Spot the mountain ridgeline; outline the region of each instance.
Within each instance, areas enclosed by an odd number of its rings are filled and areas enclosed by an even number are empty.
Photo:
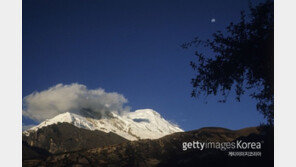
[[[128,141],[128,140],[112,132],[108,133],[102,131],[94,130],[95,131],[88,130],[74,126],[68,123],[59,123],[44,127],[35,132],[31,132],[29,136],[23,135],[23,142],[27,143],[29,146],[34,147],[40,148],[46,150],[52,154],[68,152],[76,151],[80,150],[106,146],[111,145],[122,143]]]
[[[178,166],[182,167],[191,166],[236,166],[245,167],[268,166],[273,166],[273,128],[253,127],[234,131],[229,129],[212,127],[185,132],[172,124],[168,124],[158,113],[149,111],[135,113],[135,115],[119,119],[124,122],[125,127],[113,128],[117,127],[113,119],[107,126],[110,131],[106,132],[98,129],[102,124],[97,124],[101,119],[96,122],[84,117],[88,121],[94,124],[87,124],[83,118],[75,115],[68,115],[61,117],[66,119],[57,121],[57,119],[47,121],[23,133],[23,166],[44,166],[48,167],[63,166],[74,166],[131,167],[147,167],[166,166],[171,167]],[[262,144],[262,146],[259,150],[262,154],[259,156],[229,156],[229,150],[209,149],[200,150],[196,149],[184,149],[184,142],[193,142],[191,141],[208,142],[254,142]],[[131,137],[122,132],[127,132],[136,127],[146,132],[142,133],[135,133],[136,131],[132,131],[134,135],[140,138],[137,140],[127,138]],[[255,151],[251,148],[242,151]],[[166,134],[170,129],[173,132]],[[162,130],[164,134],[159,135]],[[234,149],[232,151],[241,151]],[[144,136],[148,133],[148,137]],[[135,123],[131,122],[132,119]],[[95,126],[96,128],[90,129]]]
[[[71,124],[79,128],[90,130],[97,130],[102,131],[107,133],[112,132],[128,140],[149,139],[156,139],[164,136],[170,134],[177,132],[181,132],[184,131],[177,126],[164,119],[160,114],[153,110],[149,109],[144,109],[142,110],[137,110],[133,112],[126,113],[121,115],[116,113],[111,112],[107,114],[99,116],[101,117],[94,116],[88,112],[88,114],[77,114],[68,112],[58,115],[51,119],[46,120],[38,125],[24,132],[25,135],[29,135],[31,132],[35,132],[40,129],[49,125],[66,122]]]

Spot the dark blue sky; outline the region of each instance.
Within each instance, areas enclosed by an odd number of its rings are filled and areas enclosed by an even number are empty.
[[[41,91],[59,83],[68,84],[75,82],[86,85],[90,89],[101,87],[110,92],[114,91],[124,95],[129,101],[128,105],[135,109],[151,108],[157,111],[167,119],[177,123],[185,130],[191,130],[206,126],[217,126],[235,129],[258,125],[264,119],[256,110],[256,102],[247,96],[243,97],[240,103],[234,101],[233,95],[229,98],[227,103],[217,103],[217,97],[207,97],[207,105],[204,99],[197,100],[190,97],[191,87],[190,83],[193,73],[189,63],[194,57],[192,51],[182,49],[179,45],[196,37],[207,38],[217,30],[223,30],[232,21],[237,21],[241,10],[246,10],[248,6],[248,0],[195,0],[191,1],[171,0],[142,1],[102,0],[23,0],[23,97],[35,91]],[[24,118],[23,124],[31,124],[29,120]],[[211,23],[212,18],[216,19],[216,23]]]

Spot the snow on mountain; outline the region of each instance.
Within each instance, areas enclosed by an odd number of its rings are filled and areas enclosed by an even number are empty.
[[[97,119],[89,117],[84,117],[80,115],[68,112],[58,115],[51,119],[49,119],[30,129],[23,133],[28,136],[31,131],[35,131],[41,128],[52,124],[56,124],[60,122],[66,122],[72,124],[77,127],[86,129],[91,130],[98,130],[106,132],[112,132],[117,134],[129,140],[148,139],[156,139],[164,136],[170,134],[177,132],[184,132],[178,126],[171,123],[162,118],[160,114],[155,111],[151,109],[142,109],[120,115],[113,113],[111,113],[107,116]]]

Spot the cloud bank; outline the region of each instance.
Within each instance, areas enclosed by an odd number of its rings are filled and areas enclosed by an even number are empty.
[[[107,112],[117,112],[115,113],[129,112],[129,108],[127,105],[125,108],[124,104],[128,102],[126,98],[122,95],[115,92],[111,93],[104,92],[104,89],[99,88],[97,89],[89,89],[84,85],[75,83],[68,85],[58,84],[46,90],[39,92],[35,92],[23,98],[23,115],[40,122],[66,112],[81,113],[86,111],[90,111],[94,114],[104,115]]]

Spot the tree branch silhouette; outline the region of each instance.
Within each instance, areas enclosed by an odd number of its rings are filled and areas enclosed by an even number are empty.
[[[267,1],[254,7],[250,4],[250,14],[247,16],[245,12],[241,12],[240,20],[237,24],[231,23],[226,28],[226,34],[219,31],[215,32],[212,36],[212,39],[202,40],[197,37],[192,40],[181,45],[182,48],[186,49],[192,47],[196,48],[195,53],[196,59],[190,62],[190,65],[196,73],[194,77],[191,81],[193,88],[191,95],[193,97],[199,97],[203,92],[206,96],[211,94],[216,95],[219,91],[225,98],[219,102],[225,102],[230,90],[234,90],[236,95],[236,100],[240,102],[240,97],[248,90],[252,92],[250,96],[257,100],[257,110],[263,114],[265,118],[267,118],[269,124],[273,124],[274,118],[274,32],[274,5],[273,1]],[[203,49],[210,49],[214,55],[207,55],[203,53]]]

